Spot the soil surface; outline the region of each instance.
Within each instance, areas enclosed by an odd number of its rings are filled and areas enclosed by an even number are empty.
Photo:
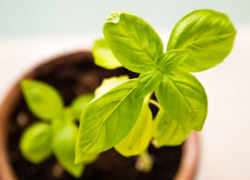
[[[50,84],[59,90],[64,100],[65,105],[69,105],[75,97],[84,93],[92,93],[96,87],[100,85],[103,78],[125,74],[127,74],[131,77],[137,77],[138,75],[130,72],[122,68],[114,70],[108,70],[95,66],[91,54],[84,52],[80,52],[71,54],[55,58],[55,61],[49,61],[36,68],[31,74],[36,79],[44,81]],[[181,146],[173,147],[167,147],[156,149],[152,146],[150,146],[149,151],[153,158],[154,162],[153,170],[149,173],[145,174],[137,171],[135,168],[136,157],[125,158],[112,149],[106,152],[102,153],[98,160],[91,164],[87,165],[83,175],[80,179],[89,180],[164,180],[172,180],[178,169],[182,152]],[[30,163],[23,158],[19,149],[19,140],[22,133],[25,128],[38,119],[30,113],[24,101],[22,96],[13,111],[11,119],[8,125],[9,132],[8,137],[8,151],[10,155],[10,161],[19,180],[76,180],[62,169],[53,156],[39,165],[34,165]]]

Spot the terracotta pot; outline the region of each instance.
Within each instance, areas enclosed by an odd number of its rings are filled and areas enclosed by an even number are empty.
[[[10,163],[10,160],[7,148],[7,143],[8,139],[7,138],[8,134],[7,129],[8,122],[13,109],[18,101],[19,101],[21,97],[21,93],[19,85],[19,79],[12,87],[4,98],[0,107],[0,180],[17,180]],[[192,133],[186,142],[183,147],[183,152],[179,169],[176,175],[175,180],[192,180],[195,176],[198,168],[200,153],[200,141],[198,133],[192,131]],[[81,56],[85,56],[89,58],[92,58],[91,52],[85,51],[83,52],[77,52],[70,54],[80,54]],[[33,69],[20,78],[21,79],[33,76],[35,72],[33,67]],[[70,55],[67,54],[65,55],[53,58],[47,62],[53,61],[57,61]]]

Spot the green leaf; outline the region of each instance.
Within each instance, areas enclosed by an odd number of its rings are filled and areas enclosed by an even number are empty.
[[[59,116],[63,113],[63,101],[57,90],[48,84],[40,81],[26,79],[21,81],[21,86],[26,102],[27,103],[30,110],[38,117],[44,120],[50,120]]]
[[[35,164],[38,164],[47,159],[52,153],[51,141],[52,139],[52,129],[50,125],[46,123],[42,122],[38,122],[40,123],[35,123],[31,125],[27,128],[25,130],[21,137],[20,144],[20,149],[22,153],[23,156],[29,161]]]
[[[115,77],[105,78],[102,82],[102,84],[98,87],[96,89],[94,93],[95,96],[98,97],[102,96],[104,94],[116,86],[128,80],[129,78],[129,76],[127,75],[120,75],[122,76]]]
[[[162,72],[168,74],[169,72],[174,70],[178,68],[181,63],[189,57],[189,55],[190,51],[188,50],[180,49],[176,49],[178,50],[172,50],[168,51],[162,55],[159,59],[157,63],[157,68]]]
[[[75,154],[75,146],[77,134],[77,127],[75,124],[71,123],[67,123],[56,129],[54,133],[53,140],[53,151],[56,157],[59,162],[63,167],[66,170],[72,175],[77,178],[78,178],[82,175],[84,168],[84,164],[82,163],[78,164],[74,164]]]
[[[162,75],[161,71],[160,71],[153,66],[153,67],[149,65],[149,66],[144,69],[140,74],[137,85],[135,92],[135,96],[138,97],[144,97],[149,93],[154,91],[156,87],[160,84],[163,75]]]
[[[122,66],[118,60],[117,60],[108,46],[105,39],[100,39],[95,41],[93,46],[92,48],[92,52],[94,57],[94,61],[96,65],[103,67],[107,69],[114,69]]]
[[[153,128],[153,123],[152,114],[150,109],[148,105],[148,100],[145,100],[139,116],[135,124],[132,129],[123,140],[116,145],[115,148],[118,152],[124,156],[128,157],[129,156],[139,155],[146,151],[147,148],[152,138]]]
[[[200,83],[194,76],[187,72],[180,70],[176,70],[169,74],[164,76],[162,81],[160,85],[156,89],[155,93],[158,101],[162,107],[166,112],[169,115],[179,123],[185,127],[196,130],[200,131],[202,129],[207,113],[207,97],[205,91],[203,87]]]
[[[80,120],[81,114],[83,109],[88,105],[91,100],[93,100],[94,96],[95,95],[89,94],[84,94],[80,96],[73,100],[72,105],[71,103],[70,108],[74,117],[75,118]]]
[[[134,90],[138,79],[134,79],[126,82],[120,85],[109,91],[105,94],[99,98],[93,101],[84,109],[80,124],[80,127],[77,139],[76,148],[76,163],[83,161],[87,158],[95,155],[107,150],[111,148],[121,141],[129,132],[132,128],[136,121],[140,112],[142,106],[143,98],[135,98],[134,94]]]
[[[110,48],[115,56],[120,62],[123,66],[132,71],[137,72],[141,72],[147,65],[151,64],[155,64],[158,58],[162,55],[163,51],[163,44],[159,36],[151,26],[146,22],[142,19],[134,15],[124,12],[118,11],[114,11],[116,12],[111,13],[105,22],[103,30],[105,38]]]
[[[181,145],[189,135],[191,133],[191,129],[187,128],[184,127],[180,125],[166,113],[162,110],[160,110],[157,115],[154,121],[154,143],[157,147],[168,146],[174,146]]]
[[[200,71],[205,70],[214,66],[223,61],[225,57],[229,54],[232,48],[236,34],[236,30],[230,20],[228,16],[222,13],[212,10],[204,9],[206,10],[197,10],[187,15],[180,20],[175,27],[172,32],[169,41],[167,50],[178,49],[189,49],[191,52],[189,58],[182,63],[182,67],[189,71],[196,72]]]

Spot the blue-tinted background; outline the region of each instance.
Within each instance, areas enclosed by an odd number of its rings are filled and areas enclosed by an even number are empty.
[[[228,14],[236,25],[241,24],[250,23],[250,0],[174,0],[114,0],[0,0],[0,36],[18,35],[51,34],[93,33],[97,33],[101,32],[103,23],[107,15],[111,12],[118,9],[128,11],[139,15],[145,19],[157,29],[172,28],[181,17],[192,10],[202,8],[210,8],[224,12]]]

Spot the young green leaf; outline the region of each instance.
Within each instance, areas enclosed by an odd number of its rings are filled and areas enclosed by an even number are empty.
[[[94,57],[94,61],[96,65],[103,67],[107,69],[114,69],[122,66],[118,60],[117,60],[108,46],[106,40],[104,39],[99,39],[94,42],[94,44],[92,48],[92,52]]]
[[[57,90],[55,89],[51,86],[41,81],[33,80],[26,79],[21,81],[21,87],[26,101],[30,110],[38,117],[44,120],[50,120],[59,116],[63,113],[63,101]]]
[[[109,46],[113,53],[123,66],[128,69],[135,72],[140,72],[149,64],[153,65],[162,54],[163,52],[163,44],[159,36],[151,26],[146,22],[142,19],[134,15],[124,12],[119,11],[115,11],[108,17],[104,25],[103,32]]]
[[[155,93],[158,101],[162,107],[166,112],[169,115],[179,123],[185,127],[196,130],[200,131],[202,129],[207,113],[207,97],[205,91],[203,87],[200,83],[194,76],[187,72],[180,70],[176,70],[171,73],[163,77],[163,81],[156,89]]]
[[[97,97],[97,98],[101,96],[116,86],[122,83],[127,81],[129,78],[130,77],[126,75],[122,75],[118,77],[114,77],[106,78],[102,81],[102,84],[98,87],[96,89],[94,93],[95,97]]]
[[[184,141],[189,135],[191,133],[191,129],[187,128],[184,127],[180,125],[166,113],[162,110],[160,110],[157,115],[154,121],[154,143],[157,147],[168,146],[174,146],[181,145]]]
[[[53,140],[53,151],[56,157],[59,162],[63,167],[65,169],[72,175],[77,178],[78,178],[82,175],[84,168],[84,164],[82,163],[78,164],[74,164],[75,154],[75,146],[77,134],[77,128],[75,124],[71,123],[67,123],[56,129],[54,133]]]
[[[214,66],[223,61],[224,59],[231,51],[236,33],[236,31],[228,16],[222,13],[212,10],[204,9],[206,10],[197,10],[187,15],[180,20],[175,27],[172,32],[168,44],[168,50],[177,49],[187,49],[191,50],[189,58],[182,63],[182,67],[186,69],[184,70],[195,72],[205,70]]]
[[[40,123],[35,123],[29,126],[24,132],[21,137],[20,144],[20,149],[22,153],[23,156],[29,161],[35,164],[38,164],[47,159],[52,153],[52,148],[51,144],[52,138],[52,129],[50,125],[46,123],[42,122],[38,122]]]
[[[80,120],[81,115],[82,111],[94,97],[94,95],[90,94],[85,94],[83,95],[82,95],[73,100],[73,101],[70,106],[71,111],[74,117],[75,118],[79,120]]]
[[[139,155],[146,151],[147,148],[152,138],[153,128],[153,123],[152,114],[150,109],[148,105],[148,100],[144,100],[144,102],[139,116],[135,124],[132,129],[123,140],[116,145],[115,148],[118,152],[124,156],[128,157],[129,156]]]
[[[134,94],[134,90],[138,79],[133,79],[121,84],[109,91],[105,94],[99,98],[93,101],[84,109],[80,124],[80,127],[77,139],[76,146],[76,162],[78,163],[82,161],[91,156],[93,156],[109,149],[114,146],[122,140],[129,132],[132,128],[136,121],[140,112],[142,106],[143,98],[135,98]],[[133,106],[131,109],[131,104]]]
[[[158,60],[157,63],[157,68],[162,72],[166,74],[167,74],[171,71],[176,70],[182,62],[186,60],[189,56],[190,51],[188,50],[182,49],[178,49],[176,50],[172,50],[168,51],[161,56]]]
[[[140,74],[137,85],[135,92],[135,96],[138,97],[144,97],[151,92],[153,92],[155,89],[160,83],[162,79],[163,74],[162,74],[160,70],[156,69],[156,67],[150,65],[144,69]]]

